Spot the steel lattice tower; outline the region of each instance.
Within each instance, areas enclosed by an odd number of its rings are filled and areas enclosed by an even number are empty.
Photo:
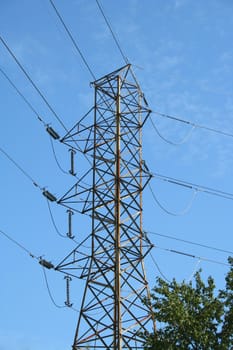
[[[143,349],[144,340],[142,333],[152,330],[153,324],[150,311],[142,300],[149,295],[149,291],[144,269],[144,258],[152,247],[142,228],[142,191],[150,179],[150,174],[142,157],[142,128],[150,113],[147,103],[131,70],[130,64],[113,72],[94,82],[95,96],[94,108],[72,128],[62,141],[74,150],[78,149],[91,156],[92,165],[85,175],[60,199],[59,203],[73,210],[79,211],[90,216],[92,221],[91,244],[91,253],[87,258],[78,247],[69,254],[55,269],[73,274],[81,263],[84,265],[78,277],[86,279],[86,283],[73,346],[73,350],[84,349]],[[91,173],[92,179],[92,185],[88,187],[85,180]],[[92,122],[90,117],[93,113]]]

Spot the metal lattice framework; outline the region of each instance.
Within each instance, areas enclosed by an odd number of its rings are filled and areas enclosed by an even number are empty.
[[[90,215],[92,221],[91,244],[91,254],[87,257],[77,246],[55,269],[74,275],[79,266],[83,265],[78,278],[86,278],[86,283],[73,346],[73,350],[84,349],[143,349],[144,340],[142,333],[152,329],[153,323],[150,311],[143,301],[149,294],[144,268],[144,259],[151,248],[151,244],[143,233],[142,224],[142,191],[150,179],[150,174],[142,157],[142,128],[150,113],[145,99],[131,71],[130,64],[107,75],[93,83],[95,90],[95,104],[93,109],[70,130],[62,141],[74,150],[78,149],[91,156],[92,165],[85,175],[60,199],[59,203],[69,208]],[[92,185],[88,187],[85,180],[92,175]],[[94,117],[90,123],[90,117],[94,113]]]

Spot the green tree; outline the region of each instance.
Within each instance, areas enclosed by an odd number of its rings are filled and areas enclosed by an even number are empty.
[[[233,259],[229,258],[230,269],[225,279],[226,282],[224,290],[216,291],[214,280],[211,276],[205,283],[202,279],[200,271],[195,274],[194,282],[185,283],[185,282],[178,283],[174,278],[170,283],[158,277],[156,285],[152,290],[151,299],[146,301],[151,307],[154,318],[159,326],[155,334],[153,333],[145,335],[146,339],[146,345],[145,349],[162,350],[173,350],[177,349],[184,350],[228,350],[233,349]]]

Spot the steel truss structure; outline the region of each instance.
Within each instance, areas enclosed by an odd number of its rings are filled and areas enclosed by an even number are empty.
[[[144,298],[149,296],[149,291],[144,268],[144,259],[152,247],[142,228],[142,192],[151,176],[145,163],[142,158],[142,128],[150,113],[147,103],[131,70],[131,66],[127,65],[115,71],[92,83],[95,90],[95,105],[64,137],[62,141],[74,150],[82,150],[92,161],[90,168],[84,176],[60,199],[59,203],[74,211],[78,211],[89,215],[92,221],[91,244],[91,252],[88,257],[78,246],[55,268],[74,276],[82,263],[82,268],[78,277],[86,280],[76,332],[72,350],[85,349],[143,349],[144,342],[143,333],[152,330],[154,324],[149,308],[144,303]],[[86,178],[90,179],[90,173],[92,178],[92,185],[88,187]]]

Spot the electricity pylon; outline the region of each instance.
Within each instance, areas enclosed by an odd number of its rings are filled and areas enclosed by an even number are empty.
[[[94,108],[71,129],[64,137],[62,142],[68,145],[73,151],[81,149],[92,161],[91,167],[83,177],[60,199],[59,203],[69,208],[89,215],[92,221],[91,238],[91,252],[88,257],[77,247],[55,268],[74,276],[76,271],[80,268],[80,264],[84,264],[78,277],[86,280],[76,332],[72,350],[85,349],[143,349],[144,339],[142,334],[151,330],[154,326],[150,310],[144,303],[144,298],[150,296],[144,268],[144,259],[152,247],[142,228],[142,192],[151,176],[145,163],[142,158],[142,128],[150,113],[147,103],[131,70],[130,64],[121,68],[93,82],[95,93],[95,99]],[[91,173],[92,183],[89,188],[87,182]]]

